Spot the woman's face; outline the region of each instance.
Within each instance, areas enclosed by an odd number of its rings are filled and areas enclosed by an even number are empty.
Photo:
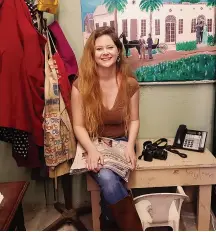
[[[110,36],[106,35],[101,35],[103,36],[98,37],[95,42],[95,60],[98,66],[105,68],[108,68],[117,63],[116,62],[116,61],[119,54],[118,48],[116,46]]]

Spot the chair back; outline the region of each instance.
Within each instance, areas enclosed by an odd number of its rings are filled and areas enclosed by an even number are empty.
[[[149,203],[147,209],[147,210],[150,215],[152,219],[152,223],[161,223],[168,222],[169,220],[169,213],[171,205],[172,204],[176,204],[176,208],[179,214],[180,214],[181,207],[183,202],[188,196],[184,194],[176,193],[157,193],[153,194],[148,194],[139,196],[135,198],[134,197],[134,201],[136,208],[142,222],[142,215],[145,215],[144,210],[146,210],[146,201],[150,202]],[[144,217],[143,220],[145,220]]]

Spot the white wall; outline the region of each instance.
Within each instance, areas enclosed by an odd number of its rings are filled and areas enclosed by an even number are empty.
[[[78,60],[81,56],[83,48],[82,30],[81,13],[81,8],[80,1],[74,0],[60,0],[59,2],[60,6],[58,15],[58,19],[59,23],[69,42],[71,47],[72,47]]]
[[[189,129],[205,130],[208,131],[207,143],[206,144],[211,151],[212,143],[212,132],[214,112],[213,111],[214,107],[215,87],[213,84],[193,84],[191,85],[175,85],[153,86],[146,86],[141,88],[140,113],[140,118],[141,124],[139,137],[144,138],[174,137],[177,129],[180,124],[186,124]]]

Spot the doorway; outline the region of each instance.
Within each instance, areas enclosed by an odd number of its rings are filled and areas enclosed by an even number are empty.
[[[171,15],[170,15],[166,17],[165,25],[166,29],[165,27],[165,34],[166,32],[165,37],[166,37],[165,39],[166,43],[175,44],[176,42],[176,20],[175,16]]]

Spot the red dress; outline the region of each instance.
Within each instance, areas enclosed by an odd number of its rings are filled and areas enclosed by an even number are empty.
[[[23,0],[5,0],[0,10],[0,29],[1,33],[0,40],[0,126],[13,128],[25,131],[31,134],[35,144],[39,146],[43,146],[43,134],[42,123],[43,121],[42,114],[44,106],[43,96],[44,92],[44,56],[42,50],[46,41],[35,29],[32,24],[31,16],[25,3]]]
[[[18,166],[35,167],[39,167],[41,163],[38,156],[38,146],[43,146],[44,144],[42,124],[43,120],[42,116],[44,105],[43,94],[44,96],[44,58],[43,51],[46,41],[46,39],[37,32],[32,23],[32,19],[27,6],[23,0],[5,0],[0,8],[0,30],[1,34],[0,39],[0,126],[1,132],[6,131],[5,134],[0,134],[0,140],[12,143],[12,147],[13,155],[17,162]],[[20,154],[20,150],[23,151],[22,145],[27,151],[28,156]]]

